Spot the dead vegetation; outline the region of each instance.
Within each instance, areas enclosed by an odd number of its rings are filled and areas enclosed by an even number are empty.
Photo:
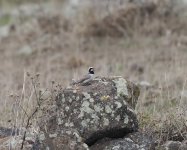
[[[137,34],[141,34],[155,36],[161,36],[165,35],[167,30],[178,33],[185,31],[186,31],[186,26],[183,24],[187,24],[180,20],[179,16],[179,12],[175,12],[175,5],[170,3],[172,2],[170,1],[151,1],[139,4],[135,3],[128,3],[118,10],[115,11],[102,18],[93,17],[91,16],[92,20],[87,23],[80,33],[81,34],[89,36],[104,37],[108,36],[113,37],[127,37],[136,36]],[[177,23],[180,22],[179,24]]]
[[[145,22],[147,19],[151,19],[156,9],[156,5],[154,3],[150,3],[150,4],[143,5],[129,4],[124,8],[122,8],[116,12],[112,13],[100,20],[94,20],[86,27],[85,32],[84,34],[93,36],[97,36],[101,37],[102,36],[121,37],[125,36],[128,37],[132,34],[133,30],[135,30],[138,26],[142,26]]]

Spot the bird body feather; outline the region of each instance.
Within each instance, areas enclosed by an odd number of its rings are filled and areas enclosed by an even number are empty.
[[[82,78],[77,81],[76,80],[76,84],[82,83],[86,83],[92,80],[93,78],[93,74],[88,74],[86,75]]]

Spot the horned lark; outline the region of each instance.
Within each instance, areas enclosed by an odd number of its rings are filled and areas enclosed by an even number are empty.
[[[73,83],[73,85],[78,84],[83,84],[84,85],[88,83],[93,80],[94,76],[94,68],[92,67],[90,67],[88,71],[88,74],[87,74],[80,79],[76,81],[73,81],[72,85]]]

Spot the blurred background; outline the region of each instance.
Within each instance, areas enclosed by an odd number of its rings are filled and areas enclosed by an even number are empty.
[[[29,97],[31,89],[29,83],[31,77],[38,76],[41,89],[51,89],[51,82],[64,87],[68,86],[73,78],[77,79],[82,75],[86,73],[89,66],[93,66],[95,69],[96,76],[122,76],[138,85],[142,91],[136,108],[140,122],[141,129],[151,128],[155,131],[169,130],[174,131],[186,132],[187,128],[187,87],[186,83],[187,77],[187,0],[0,0],[0,115],[0,126],[7,126],[11,125],[13,103],[23,95],[25,100]]]

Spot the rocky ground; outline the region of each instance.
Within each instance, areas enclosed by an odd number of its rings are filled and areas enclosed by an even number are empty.
[[[97,75],[106,77],[111,76],[121,76],[135,83],[140,89],[140,95],[136,107],[136,111],[139,124],[139,129],[143,132],[149,130],[156,138],[156,144],[161,145],[169,140],[177,141],[178,147],[187,140],[187,105],[186,101],[187,95],[186,85],[187,45],[187,37],[186,4],[170,0],[170,1],[135,1],[128,3],[125,1],[107,2],[103,0],[102,4],[97,2],[84,1],[80,4],[75,1],[59,1],[31,3],[26,3],[18,5],[13,4],[9,5],[4,2],[0,11],[0,100],[0,127],[16,127],[24,130],[26,126],[30,128],[31,123],[27,126],[27,119],[33,112],[38,104],[37,101],[39,97],[45,100],[50,98],[53,99],[60,90],[68,86],[73,78],[77,78],[87,72],[88,66],[93,66]],[[35,133],[39,131],[37,121],[41,114],[40,110],[32,121],[32,127],[30,130]],[[54,104],[49,101],[48,107],[53,108]],[[109,142],[112,146],[116,141]]]

